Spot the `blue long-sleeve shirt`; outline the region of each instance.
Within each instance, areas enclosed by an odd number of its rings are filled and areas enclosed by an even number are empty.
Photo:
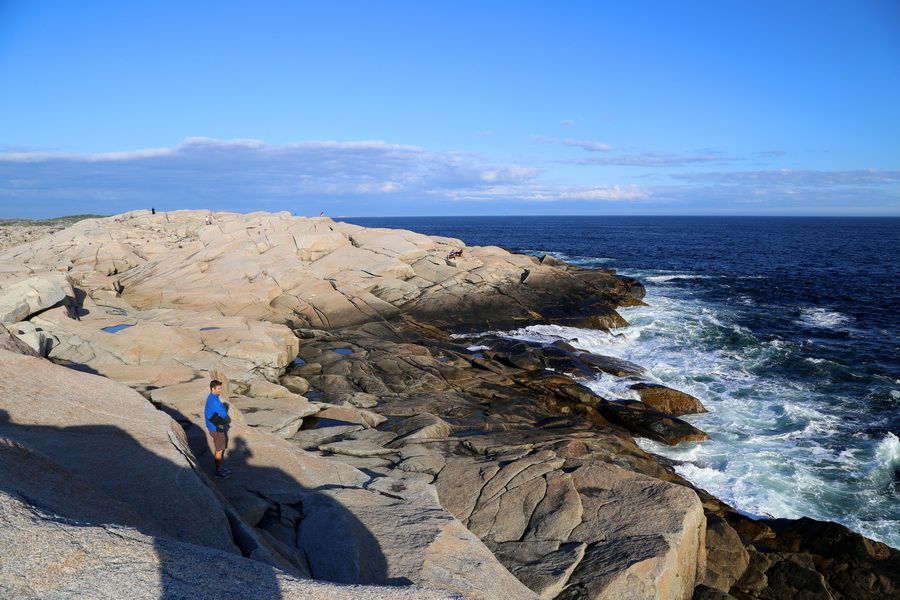
[[[210,393],[207,398],[205,406],[205,415],[206,425],[209,431],[213,432],[217,430],[216,425],[210,420],[214,415],[218,414],[223,420],[228,421],[227,409],[221,401],[218,395]]]

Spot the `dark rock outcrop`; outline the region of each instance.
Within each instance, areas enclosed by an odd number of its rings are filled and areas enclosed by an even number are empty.
[[[643,403],[654,409],[676,416],[708,412],[699,400],[687,393],[658,384],[646,383],[638,383],[631,386],[632,389],[637,391]]]

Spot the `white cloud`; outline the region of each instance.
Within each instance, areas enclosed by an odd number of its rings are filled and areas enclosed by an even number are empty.
[[[897,213],[900,171],[858,170],[832,171],[786,170],[670,174],[667,186],[629,185],[635,179],[606,182],[583,180],[578,184],[548,182],[541,169],[529,164],[500,163],[472,154],[430,151],[419,146],[392,144],[382,141],[307,141],[288,144],[270,144],[257,140],[224,140],[191,137],[175,147],[82,154],[17,150],[0,153],[0,214],[17,217],[40,212],[46,216],[83,212],[114,213],[141,207],[206,207],[236,210],[285,209],[316,214],[325,206],[333,207],[336,214],[407,214],[439,211],[445,202],[458,203],[465,212],[465,203],[500,203],[509,208],[540,204],[567,208],[614,203],[629,204],[632,211],[663,207],[668,211],[727,212],[752,200],[765,201],[764,208],[821,214],[822,207],[832,212],[878,211]],[[620,156],[594,155],[580,159],[589,163],[653,167],[724,161],[718,154],[674,155],[646,153]],[[605,152],[602,142],[535,137],[538,141],[594,148],[593,152]]]
[[[900,170],[886,170],[866,169],[833,171],[780,169],[771,170],[672,174],[673,178],[684,181],[702,183],[712,183],[726,185],[749,185],[827,187],[854,185],[882,185],[900,182]]]
[[[614,149],[611,145],[602,142],[590,140],[580,140],[571,138],[559,139],[552,137],[540,135],[532,135],[531,138],[537,141],[547,144],[561,144],[567,146],[580,148],[592,152],[605,152]]]
[[[727,160],[717,153],[685,155],[655,152],[645,152],[637,154],[628,154],[605,157],[592,157],[560,161],[571,164],[586,165],[657,167],[670,167],[696,163],[717,162]]]
[[[601,142],[589,140],[579,140],[568,138],[562,141],[565,146],[578,147],[591,152],[605,152],[614,149],[611,145]]]

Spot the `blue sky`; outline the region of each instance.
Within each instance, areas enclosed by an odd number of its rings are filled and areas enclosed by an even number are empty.
[[[701,214],[900,215],[900,4],[895,1],[541,2],[89,2],[0,0],[0,216],[51,216],[84,212],[113,213],[152,206],[158,209],[289,210],[299,214],[355,215],[554,214]]]

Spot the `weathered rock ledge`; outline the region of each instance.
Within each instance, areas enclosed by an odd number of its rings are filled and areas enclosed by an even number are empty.
[[[139,598],[190,595],[198,589],[246,590],[257,597],[676,598],[888,598],[897,591],[898,552],[832,524],[809,521],[751,521],[686,482],[632,441],[636,435],[674,444],[706,438],[677,415],[705,411],[699,400],[651,381],[640,366],[578,351],[563,344],[541,347],[490,336],[461,340],[448,333],[500,330],[541,321],[605,329],[627,325],[615,308],[642,302],[641,284],[606,270],[587,271],[494,248],[468,248],[458,240],[269,213],[231,214],[182,211],[154,215],[142,212],[80,222],[43,238],[0,251],[0,310],[9,332],[0,328],[0,532],[4,547],[24,547],[0,566],[0,590],[13,597],[81,597],[87,589],[99,597],[115,597],[114,573],[129,573]],[[211,456],[200,413],[210,376],[226,380],[234,419],[230,460],[235,477],[211,481]],[[641,401],[603,399],[578,382],[588,375],[623,379]],[[86,374],[61,367],[28,353],[42,355]]]

